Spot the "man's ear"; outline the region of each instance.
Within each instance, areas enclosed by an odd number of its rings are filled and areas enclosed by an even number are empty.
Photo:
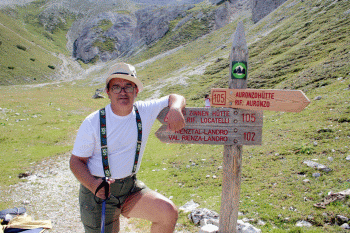
[[[137,86],[136,87],[135,99],[137,97],[139,90]]]
[[[109,89],[105,88],[105,91],[108,96],[109,100],[110,98],[110,93]]]

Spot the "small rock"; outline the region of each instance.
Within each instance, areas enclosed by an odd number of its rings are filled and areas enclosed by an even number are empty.
[[[304,179],[303,182],[305,183],[309,183],[311,181],[308,179]]]
[[[346,158],[347,161],[350,161],[350,156],[349,154]]]
[[[347,223],[349,220],[350,219],[346,217],[341,215],[338,215],[336,216],[338,220],[342,223]]]
[[[312,145],[317,146],[318,144],[318,142],[316,141],[312,143],[314,144]]]
[[[26,205],[30,204],[30,201],[26,200],[25,200],[21,202],[23,203],[22,204]]]
[[[214,225],[218,227],[219,227],[219,219],[202,219],[200,222],[200,226],[209,225],[209,224]]]
[[[266,224],[264,221],[260,220],[258,220],[257,224],[261,226],[267,225]]]
[[[350,227],[348,223],[345,223],[340,226],[340,227],[344,229],[350,229]]]
[[[305,221],[301,220],[303,221],[298,221],[296,224],[296,226],[301,227],[311,227],[312,225],[312,224],[306,221]]]
[[[312,176],[316,178],[320,177],[322,175],[319,173],[313,173]]]
[[[219,229],[217,226],[210,224],[206,225],[205,225],[197,232],[200,233],[217,233]]]
[[[237,232],[242,232],[257,233],[261,233],[261,230],[248,223],[244,223],[242,220],[238,220],[237,223]]]
[[[313,99],[315,100],[321,100],[322,98],[322,96],[318,96]]]
[[[303,163],[310,167],[317,168],[315,169],[320,170],[326,172],[330,172],[332,169],[329,168],[324,165],[320,164],[310,160],[306,160],[308,161],[304,161]]]
[[[196,203],[192,200],[188,202],[187,203],[180,207],[178,208],[181,210],[185,212],[185,213],[190,212],[196,209],[199,205],[200,204]]]
[[[202,209],[196,209],[191,212],[188,216],[188,218],[192,220],[194,224],[198,225],[199,223],[200,225],[200,221],[204,219],[219,219],[219,215],[215,212],[205,208],[200,208]]]
[[[95,93],[92,97],[93,99],[104,98],[106,98],[104,96],[98,93]]]
[[[333,157],[328,157],[328,160],[331,162],[333,162],[334,158],[333,160]]]

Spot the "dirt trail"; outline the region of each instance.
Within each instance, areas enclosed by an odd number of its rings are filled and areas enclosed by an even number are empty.
[[[16,207],[24,206],[27,210],[27,214],[34,218],[34,220],[51,220],[53,228],[47,231],[54,233],[84,233],[83,226],[80,220],[80,216],[78,204],[78,195],[79,183],[69,169],[69,160],[70,154],[46,160],[35,166],[32,170],[33,174],[29,177],[23,178],[24,182],[9,187],[9,190],[4,190],[0,195],[0,199],[6,201],[13,201]],[[128,223],[128,219],[121,217],[121,232],[138,232],[132,225]]]
[[[13,202],[15,207],[25,207],[27,214],[31,216],[34,220],[51,220],[52,225],[52,229],[46,231],[52,233],[84,233],[83,225],[80,220],[80,214],[78,200],[78,192],[80,184],[69,169],[69,162],[70,154],[66,154],[61,156],[48,159],[34,166],[30,171],[31,175],[23,179],[23,182],[11,186],[6,190],[0,191],[0,200]],[[124,233],[128,232],[133,233],[145,233],[145,229],[139,229],[135,227],[136,221],[131,222],[130,220],[121,216],[120,221],[120,233]],[[175,233],[188,233],[179,225]]]

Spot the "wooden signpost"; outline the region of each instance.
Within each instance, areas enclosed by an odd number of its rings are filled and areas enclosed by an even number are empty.
[[[230,77],[228,89],[220,88],[215,88],[211,90],[211,107],[216,106],[222,108],[185,108],[183,112],[187,126],[177,132],[166,131],[167,115],[169,108],[164,109],[159,115],[157,119],[163,124],[155,134],[162,142],[173,143],[210,144],[219,144],[224,145],[222,189],[222,193],[219,228],[219,233],[235,233],[237,224],[240,193],[241,177],[241,170],[243,145],[261,145],[262,137],[263,115],[263,110],[293,112],[299,112],[307,106],[310,102],[302,91],[286,90],[279,90],[247,89],[248,63],[248,51],[242,21],[237,26],[230,55]]]

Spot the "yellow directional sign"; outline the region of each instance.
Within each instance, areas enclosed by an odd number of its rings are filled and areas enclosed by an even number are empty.
[[[310,101],[302,91],[298,90],[279,90],[257,89],[235,89],[215,88],[211,90],[211,106],[225,107],[254,110],[267,110],[274,111],[295,112],[299,112],[305,108],[310,102]]]

